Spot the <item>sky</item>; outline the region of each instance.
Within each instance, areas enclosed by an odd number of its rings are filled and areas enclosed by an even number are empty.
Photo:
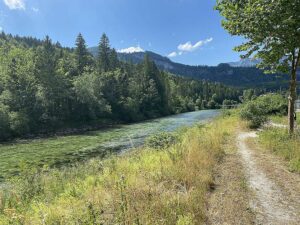
[[[243,39],[239,37],[232,37],[222,28],[220,15],[214,8],[215,0],[0,0],[0,30],[15,35],[36,37],[42,40],[47,34],[54,42],[59,41],[63,46],[74,47],[75,39],[79,32],[83,35],[89,47],[97,46],[102,33],[106,33],[110,40],[111,46],[121,52],[152,51],[167,57],[176,62],[192,65],[218,65],[219,63],[239,61],[239,53],[232,51],[233,47],[242,43]]]

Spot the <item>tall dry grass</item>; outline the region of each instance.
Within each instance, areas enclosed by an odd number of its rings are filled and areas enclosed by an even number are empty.
[[[265,150],[270,151],[275,154],[280,156],[286,160],[289,164],[289,168],[291,171],[300,173],[300,130],[298,129],[296,130],[294,135],[289,135],[288,130],[283,128],[281,128],[271,127],[260,132],[259,139],[261,145]]]
[[[88,163],[72,168],[61,170],[48,170],[46,167],[44,172],[30,171],[24,171],[24,178],[19,178],[0,190],[0,224],[91,224],[176,224],[184,225],[205,223],[205,206],[207,193],[213,184],[213,168],[223,155],[223,146],[233,133],[238,122],[237,117],[224,117],[204,126],[197,126],[182,131],[178,142],[171,146],[163,149],[154,149],[148,148],[138,149],[122,156],[113,156],[103,161],[93,160]]]

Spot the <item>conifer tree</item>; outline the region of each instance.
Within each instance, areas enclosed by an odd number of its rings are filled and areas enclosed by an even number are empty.
[[[88,65],[89,65],[89,55],[85,41],[81,33],[78,34],[76,41],[76,47],[75,51],[77,66],[78,74],[80,75],[84,72],[84,68]]]
[[[114,69],[118,68],[119,64],[118,57],[116,50],[113,48],[110,53],[109,59],[110,69],[111,70],[116,70]]]
[[[109,40],[105,33],[104,33],[101,38],[99,43],[98,50],[98,70],[101,72],[106,72],[110,70],[110,61],[111,51],[110,47]]]

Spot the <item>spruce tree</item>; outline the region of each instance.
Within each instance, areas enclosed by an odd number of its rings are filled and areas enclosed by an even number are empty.
[[[89,66],[89,55],[85,41],[81,33],[78,34],[76,41],[76,47],[75,51],[77,67],[77,71],[80,76],[84,71],[84,69],[88,64]]]
[[[118,57],[116,50],[113,48],[110,53],[109,59],[110,69],[111,70],[116,70],[114,69],[118,68],[119,64]]]
[[[98,68],[99,72],[106,72],[110,70],[110,61],[111,51],[110,47],[109,40],[106,34],[104,33],[101,38],[99,43],[98,50]]]

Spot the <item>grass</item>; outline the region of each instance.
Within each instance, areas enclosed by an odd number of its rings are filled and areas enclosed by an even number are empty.
[[[94,131],[76,135],[59,136],[50,138],[27,140],[20,140],[10,143],[6,143],[0,144],[0,182],[14,176],[19,174],[23,167],[35,168],[50,167],[59,167],[96,157],[102,158],[109,154],[132,146],[136,146],[140,145],[145,137],[164,130],[171,131],[185,124],[190,125],[199,120],[204,121],[216,115],[217,112],[205,111],[196,112],[173,116],[127,125],[114,126],[113,128]]]
[[[21,176],[17,177],[9,184],[0,190],[0,224],[132,224],[178,224],[182,225],[195,224],[203,224],[205,220],[206,202],[207,194],[213,183],[213,169],[223,155],[223,147],[233,134],[238,122],[237,117],[226,117],[217,120],[208,125],[189,128],[180,132],[177,143],[162,149],[143,148],[120,156],[113,156],[105,160],[92,160],[88,163],[78,165],[74,167],[62,169],[45,169],[41,172],[25,168]]]
[[[281,116],[277,115],[272,115],[274,116],[270,116],[271,121],[273,121],[275,123],[287,125],[288,123],[288,118],[286,117]],[[300,113],[297,113],[297,120],[296,122],[299,127],[300,125]]]
[[[282,157],[288,161],[290,170],[296,172],[300,172],[300,133],[299,129],[294,132],[296,133],[292,136],[289,135],[287,129],[279,128],[271,127],[273,128],[267,128],[260,132],[259,139],[261,145],[266,149]],[[284,124],[286,117],[272,116],[271,118],[274,122]],[[298,118],[300,119],[300,114],[298,114]],[[298,119],[298,124],[300,124]]]

